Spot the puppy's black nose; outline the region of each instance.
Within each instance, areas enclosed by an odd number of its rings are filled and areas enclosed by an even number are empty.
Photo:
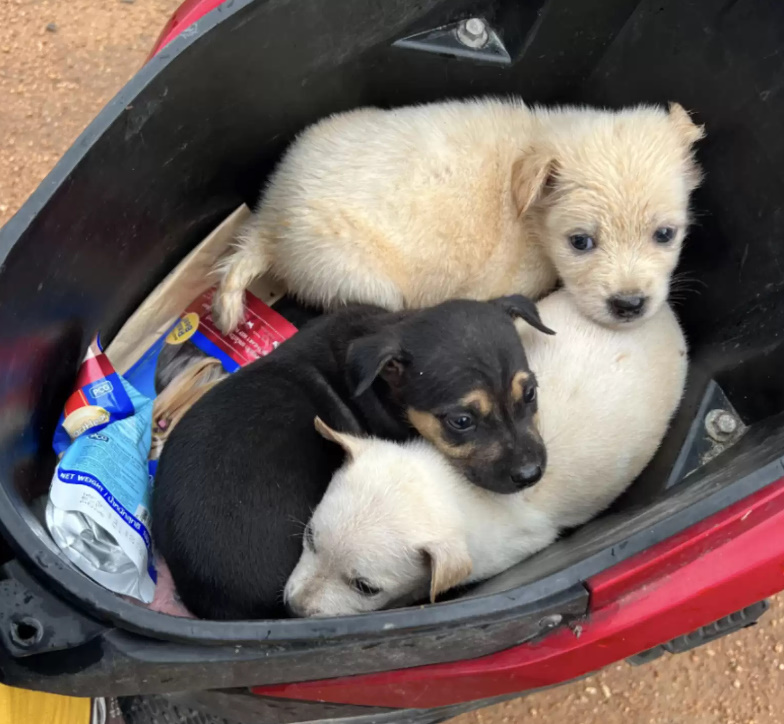
[[[626,295],[622,294],[611,297],[608,301],[608,305],[612,314],[619,319],[631,319],[639,316],[643,313],[646,302],[646,297],[639,295]]]
[[[530,463],[511,470],[511,477],[514,483],[521,488],[529,486],[534,484],[540,480],[543,472],[540,466],[532,463]]]

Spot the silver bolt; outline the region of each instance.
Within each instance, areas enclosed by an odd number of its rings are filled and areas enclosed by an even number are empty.
[[[713,438],[719,441],[725,441],[737,431],[739,426],[739,422],[736,416],[725,410],[718,409],[710,411],[706,417],[705,424],[708,434]]]
[[[488,43],[489,39],[488,29],[486,23],[480,18],[474,17],[461,22],[457,30],[457,36],[459,41],[464,45],[473,49],[481,49]]]
[[[560,624],[563,620],[563,616],[559,614],[553,614],[555,615],[544,616],[538,623],[539,629],[550,629],[554,628]]]
[[[719,431],[725,434],[730,435],[736,431],[738,426],[737,420],[731,413],[724,412],[717,417],[716,422],[716,426]]]

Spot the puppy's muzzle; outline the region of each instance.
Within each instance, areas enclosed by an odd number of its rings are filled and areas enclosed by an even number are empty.
[[[541,466],[533,463],[528,463],[512,470],[510,474],[512,481],[519,490],[522,490],[533,485],[540,480],[543,474],[543,470]]]
[[[637,318],[643,314],[646,306],[647,297],[636,294],[620,294],[609,298],[607,304],[612,315],[619,320],[629,320]]]

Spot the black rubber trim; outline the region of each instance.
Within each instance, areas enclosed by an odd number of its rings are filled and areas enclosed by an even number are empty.
[[[756,625],[762,615],[768,611],[770,605],[768,601],[764,599],[709,624],[653,648],[649,649],[627,659],[628,663],[634,666],[645,665],[667,653],[676,654],[685,653],[751,626]]]

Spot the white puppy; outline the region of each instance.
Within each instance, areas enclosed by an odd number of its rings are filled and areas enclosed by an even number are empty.
[[[435,449],[421,439],[403,444],[336,433],[318,419],[316,428],[347,451],[347,461],[334,477],[306,529],[303,553],[287,584],[284,595],[293,612],[305,616],[341,615],[369,611],[423,597],[429,589],[431,600],[453,586],[489,578],[553,542],[562,528],[582,524],[608,506],[642,471],[658,447],[682,395],[687,365],[686,342],[670,306],[664,305],[646,324],[614,330],[591,322],[578,312],[571,295],[559,290],[538,305],[542,318],[559,332],[554,338],[520,327],[531,366],[539,385],[540,429],[548,449],[548,467],[542,480],[523,492],[505,496],[480,489],[461,477]]]
[[[221,262],[214,314],[224,332],[234,327],[243,315],[243,291],[254,278],[270,271],[304,301],[328,307],[347,302],[366,302],[393,309],[431,305],[453,297],[486,299],[518,292],[539,299],[561,278],[585,314],[602,323],[615,324],[652,316],[667,298],[669,280],[687,228],[689,195],[700,179],[691,148],[703,134],[680,105],[672,104],[669,111],[646,105],[615,112],[586,108],[528,108],[520,101],[483,100],[447,102],[388,110],[362,109],[329,117],[306,130],[288,151],[272,177],[255,214],[240,233],[234,252]]]

